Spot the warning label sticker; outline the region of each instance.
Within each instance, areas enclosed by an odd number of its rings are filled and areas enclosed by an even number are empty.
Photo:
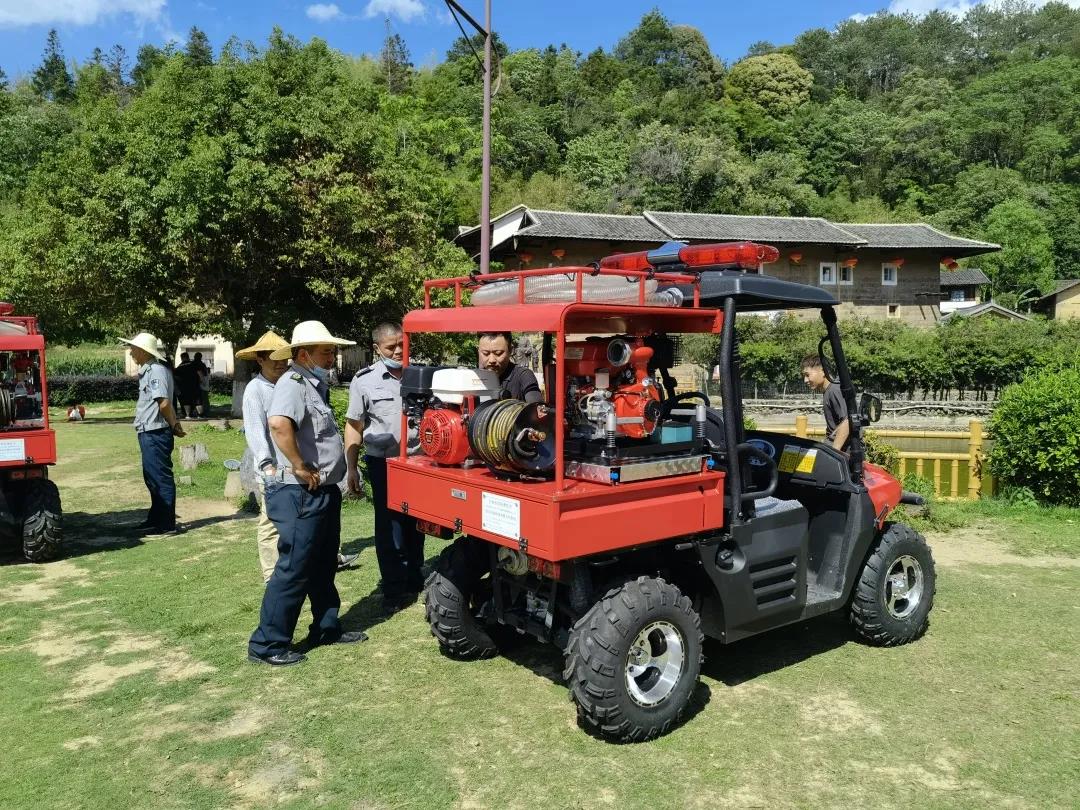
[[[785,445],[778,466],[778,471],[785,473],[798,473],[812,474],[817,455],[817,448],[807,448],[794,445]]]
[[[516,540],[520,540],[520,501],[486,492],[482,492],[482,529],[506,537]]]
[[[14,439],[12,440],[0,440],[0,462],[13,461],[25,461],[25,442],[21,439]]]

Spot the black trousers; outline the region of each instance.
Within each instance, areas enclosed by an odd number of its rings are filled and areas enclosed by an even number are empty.
[[[400,512],[389,508],[387,504],[387,466],[385,458],[366,455],[365,459],[375,514],[375,546],[382,582],[383,597],[389,599],[397,598],[408,592],[419,592],[424,585],[420,570],[424,557],[424,535],[417,530],[415,519]]]
[[[340,599],[334,582],[340,541],[340,520],[341,492],[337,486],[322,486],[313,492],[298,484],[269,484],[264,492],[267,515],[279,532],[277,563],[264,592],[259,625],[249,640],[249,652],[264,657],[285,651],[291,642],[305,598],[310,600],[312,615],[309,636],[315,640],[330,640],[341,633],[339,617]]]
[[[172,455],[175,440],[172,431],[168,427],[137,433],[141,454],[144,482],[150,494],[151,504],[147,520],[158,530],[169,531],[176,527],[175,503],[176,499],[175,481],[173,476]]]

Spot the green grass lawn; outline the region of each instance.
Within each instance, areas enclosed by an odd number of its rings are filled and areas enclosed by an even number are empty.
[[[257,620],[261,591],[253,520],[222,499],[223,459],[241,455],[242,433],[202,426],[180,442],[205,442],[214,463],[193,471],[193,486],[180,489],[179,513],[192,529],[179,537],[137,541],[124,527],[142,520],[147,503],[133,430],[119,421],[57,426],[61,461],[55,472],[69,516],[69,558],[41,566],[12,561],[0,567],[0,741],[4,764],[1,808],[254,807],[412,808],[745,807],[1076,807],[1080,802],[1080,612],[1077,513],[1012,512],[995,506],[966,507],[968,524],[930,535],[940,557],[938,594],[930,631],[917,643],[897,649],[872,649],[855,641],[841,618],[824,618],[733,645],[708,644],[695,715],[665,738],[639,745],[611,745],[581,732],[559,672],[563,658],[555,649],[525,642],[502,658],[461,664],[441,657],[418,606],[381,621],[371,511],[365,503],[348,503],[344,512],[344,547],[360,552],[360,568],[337,575],[346,627],[368,630],[367,644],[316,650],[302,666],[279,671],[245,661],[245,643]],[[1015,554],[1021,532],[1055,535],[1027,556]],[[442,546],[429,539],[429,557]]]

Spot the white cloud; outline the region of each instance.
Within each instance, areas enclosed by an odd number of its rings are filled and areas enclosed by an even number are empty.
[[[0,0],[0,27],[19,27],[50,24],[91,25],[111,16],[130,16],[140,24],[160,21],[165,10],[166,0],[28,0]]]
[[[345,17],[340,8],[335,4],[320,4],[309,5],[306,9],[306,16],[311,19],[321,22],[327,22]]]
[[[404,22],[408,23],[415,19],[421,19],[426,16],[427,10],[421,0],[369,0],[363,14],[364,18],[385,17],[397,17]]]
[[[939,10],[959,16],[963,16],[975,6],[979,4],[979,0],[891,0],[887,9],[888,13],[897,14],[909,13],[921,17],[932,11]],[[1000,7],[1007,4],[1008,0],[983,0],[983,4],[992,7]],[[856,13],[848,18],[855,21],[862,21],[869,18],[872,14]],[[1041,7],[1051,0],[1028,0],[1034,7]],[[1080,7],[1080,0],[1059,0],[1074,8]]]

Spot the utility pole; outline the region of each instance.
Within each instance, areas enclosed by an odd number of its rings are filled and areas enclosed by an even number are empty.
[[[492,63],[491,0],[485,0],[485,23],[483,27],[465,11],[456,0],[445,0],[471,49],[471,42],[455,12],[465,19],[484,39],[484,54],[482,62],[484,78],[483,87],[482,154],[482,178],[480,224],[480,274],[487,274],[490,270],[491,229],[490,222],[491,146],[491,87]],[[473,48],[474,56],[479,57]]]

